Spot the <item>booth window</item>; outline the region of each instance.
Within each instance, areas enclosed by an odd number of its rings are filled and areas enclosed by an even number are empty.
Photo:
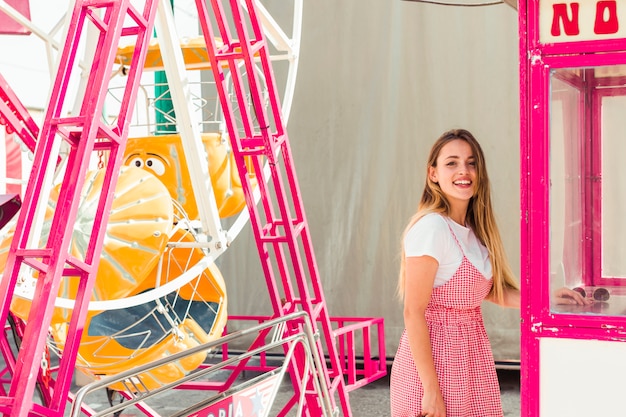
[[[572,288],[595,300],[591,306],[552,306],[553,312],[626,316],[626,66],[619,66],[552,69],[550,80],[550,146],[549,151],[550,181],[550,255],[551,291],[564,286]]]

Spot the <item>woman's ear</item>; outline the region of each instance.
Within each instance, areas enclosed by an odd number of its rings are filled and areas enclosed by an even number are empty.
[[[429,173],[429,178],[432,182],[437,183],[437,179],[435,169],[434,167],[430,166],[428,171]]]

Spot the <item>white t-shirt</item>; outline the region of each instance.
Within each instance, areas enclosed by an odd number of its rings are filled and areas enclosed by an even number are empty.
[[[455,234],[469,261],[488,279],[492,279],[492,269],[487,248],[477,238],[471,228],[462,226],[445,216],[436,213],[432,213],[424,216],[409,229],[404,240],[405,257],[414,257],[426,255],[433,257],[439,264],[434,283],[434,287],[444,285],[455,273],[462,261],[463,254],[450,231],[450,226]]]

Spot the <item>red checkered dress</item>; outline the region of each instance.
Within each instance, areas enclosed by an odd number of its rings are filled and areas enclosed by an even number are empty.
[[[485,278],[471,263],[463,253],[462,262],[452,278],[444,285],[434,288],[431,299],[426,309],[426,319],[428,324],[435,365],[447,412],[446,417],[503,417],[501,404],[499,385],[489,341],[484,327],[480,304],[491,289],[492,281]],[[405,330],[401,338],[390,374],[391,417],[412,417],[421,416],[421,403],[423,395],[423,388],[416,369]]]

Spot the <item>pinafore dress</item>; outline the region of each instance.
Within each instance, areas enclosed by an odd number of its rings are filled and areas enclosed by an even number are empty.
[[[467,258],[455,234],[450,227],[452,234],[463,255],[461,264],[451,279],[445,284],[439,287],[433,288],[431,299],[425,311],[436,370],[446,409],[446,417],[502,417],[503,413],[498,380],[488,336],[485,330],[480,306],[482,301],[491,289],[492,281],[485,278]],[[414,417],[422,415],[421,403],[423,395],[423,389],[411,353],[405,328],[390,373],[390,397],[392,417]]]

